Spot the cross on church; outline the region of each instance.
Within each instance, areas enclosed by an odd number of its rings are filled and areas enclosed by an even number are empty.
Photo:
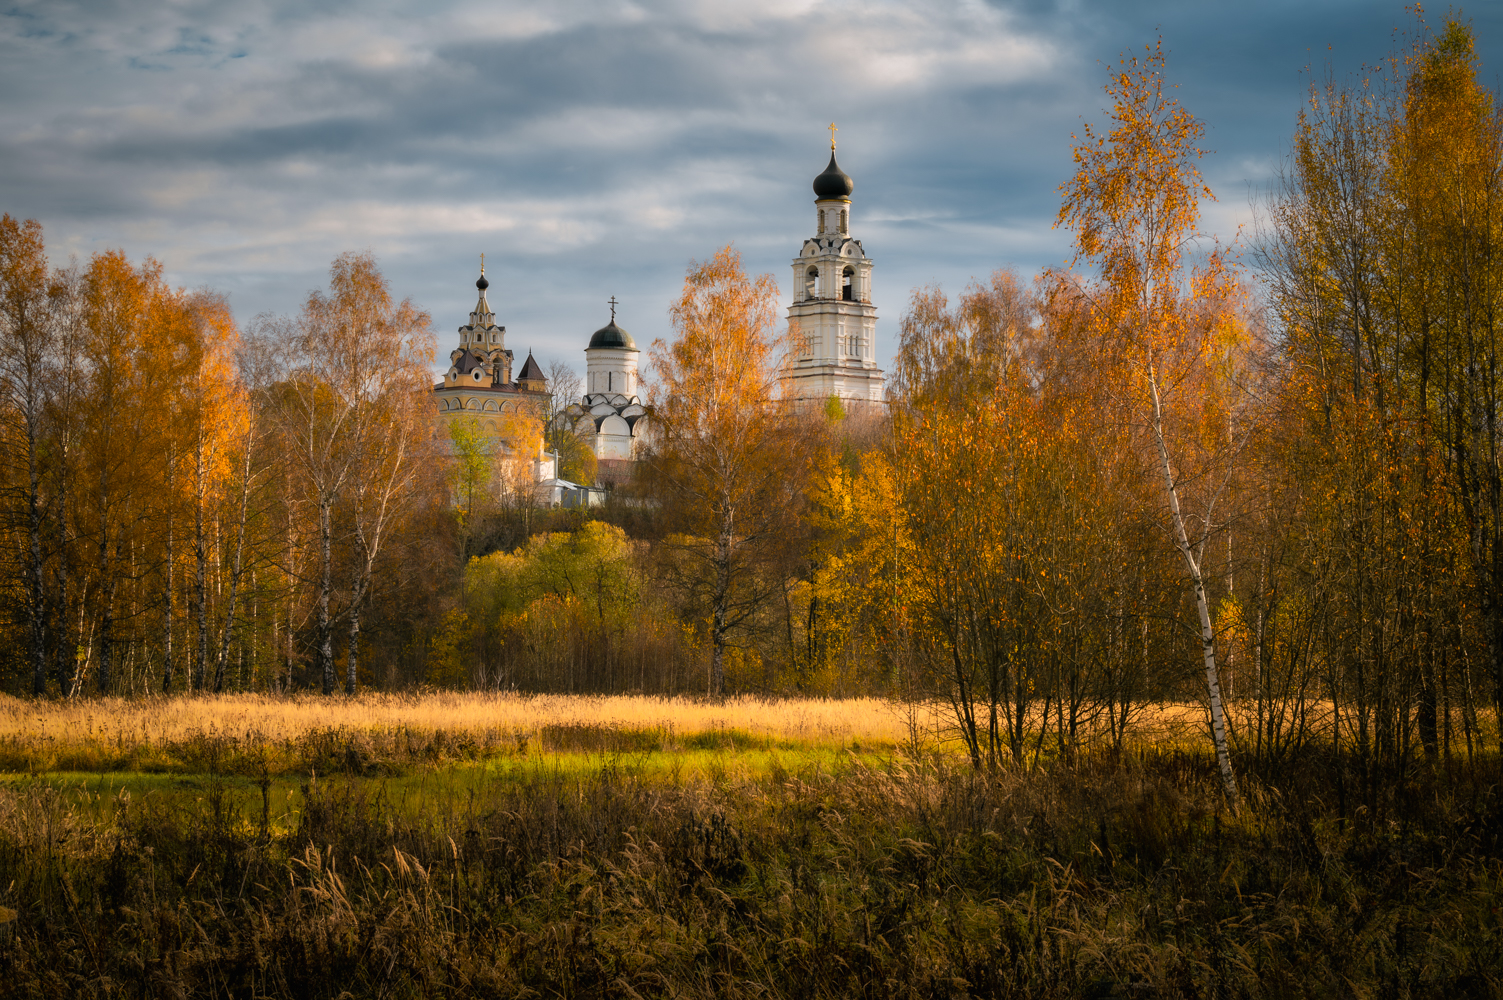
[[[484,273],[484,253],[480,253],[480,269],[482,276]]]
[[[835,133],[838,129],[833,122],[829,125],[829,130],[831,133],[831,146],[833,152],[836,148]]]
[[[611,308],[611,322],[614,323],[615,319],[616,307],[618,303],[614,296],[613,296],[608,300]]]

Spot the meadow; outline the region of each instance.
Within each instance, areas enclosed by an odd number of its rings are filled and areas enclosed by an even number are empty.
[[[319,768],[339,770],[362,760],[391,770],[405,757],[455,761],[524,754],[531,748],[558,754],[625,750],[774,749],[814,753],[945,746],[950,709],[942,703],[902,703],[880,698],[800,699],[657,697],[634,695],[533,695],[441,691],[426,693],[368,693],[357,698],[277,697],[260,694],[33,701],[0,695],[0,772],[106,771],[263,773],[305,775]],[[1141,741],[1159,746],[1193,746],[1203,731],[1203,709],[1190,705],[1163,705],[1138,718],[1134,729]]]
[[[158,747],[165,763],[173,749],[210,734],[248,746],[294,746],[315,733],[337,733],[364,745],[382,746],[409,737],[428,743],[435,738],[475,747],[481,755],[537,741],[555,750],[596,749],[619,738],[654,739],[660,745],[706,733],[738,731],[758,740],[798,744],[842,745],[865,742],[893,746],[908,735],[904,710],[880,699],[794,700],[661,698],[637,696],[549,696],[441,691],[422,695],[371,693],[354,699],[311,696],[279,698],[256,694],[144,699],[111,698],[42,702],[0,697],[0,753],[13,755],[5,766],[12,771],[19,759],[35,760],[48,771],[78,760],[125,762],[148,757]]]
[[[940,708],[864,700],[721,700],[432,694],[282,699],[243,695],[178,700],[0,701],[0,981],[13,996],[57,996],[1184,997],[1497,995],[1503,966],[1503,771],[1492,754],[1416,763],[1404,773],[1357,785],[1354,764],[1323,750],[1264,768],[1242,760],[1243,806],[1227,809],[1194,706],[1167,706],[1149,715],[1134,746],[991,772],[975,770],[944,736]]]

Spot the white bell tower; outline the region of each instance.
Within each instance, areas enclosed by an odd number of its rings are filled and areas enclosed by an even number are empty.
[[[871,300],[870,276],[873,262],[865,256],[860,241],[849,236],[850,195],[855,183],[837,166],[832,123],[831,157],[827,168],[813,180],[817,218],[815,236],[805,240],[800,254],[793,262],[793,301],[788,310],[792,352],[782,383],[784,398],[822,404],[831,397],[880,403],[883,398],[883,376],[875,361],[876,309]]]

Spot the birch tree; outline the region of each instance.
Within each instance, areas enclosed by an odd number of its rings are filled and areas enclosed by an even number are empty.
[[[1472,32],[1454,19],[1432,37],[1418,8],[1413,50],[1389,56],[1384,73],[1314,87],[1295,132],[1288,174],[1270,202],[1261,255],[1282,329],[1283,408],[1290,416],[1287,451],[1278,462],[1303,560],[1321,569],[1284,585],[1320,612],[1325,681],[1334,708],[1333,745],[1355,750],[1369,797],[1382,785],[1382,768],[1406,761],[1412,729],[1431,756],[1450,740],[1449,686],[1459,688],[1463,721],[1473,717],[1472,662],[1489,667],[1495,708],[1503,699],[1503,439],[1498,424],[1503,272],[1497,239],[1503,217],[1503,129],[1494,94],[1480,85]]]
[[[1184,507],[1187,450],[1173,447],[1192,435],[1200,398],[1213,381],[1209,361],[1236,331],[1231,301],[1235,284],[1233,268],[1218,247],[1197,267],[1186,260],[1198,232],[1200,199],[1213,197],[1197,170],[1203,125],[1168,94],[1161,41],[1141,56],[1126,58],[1114,71],[1105,91],[1111,100],[1110,129],[1103,135],[1087,124],[1074,152],[1076,175],[1060,189],[1064,199],[1056,223],[1075,230],[1076,261],[1094,266],[1098,275],[1086,290],[1098,335],[1121,364],[1121,391],[1137,419],[1146,426],[1162,483],[1170,538],[1184,566],[1197,612],[1215,752],[1228,801],[1236,808],[1239,793],[1230,759],[1209,596],[1203,569],[1206,543],[1213,529],[1217,490],[1207,489],[1194,518]]]
[[[311,293],[298,320],[280,326],[282,374],[271,410],[299,475],[289,478],[288,485],[300,495],[288,495],[287,507],[301,502],[316,512],[317,560],[311,572],[316,605],[315,669],[324,694],[333,693],[335,681],[331,604],[332,597],[335,509],[350,474],[352,455],[349,445],[357,410],[344,341],[348,325],[357,321],[358,300],[344,278],[341,257],[332,270],[334,295],[328,298],[321,292]]]
[[[7,214],[0,218],[0,404],[7,412],[3,425],[7,432],[6,455],[19,466],[8,478],[22,484],[24,516],[24,551],[22,563],[26,625],[26,656],[33,695],[44,694],[46,679],[46,606],[43,581],[42,525],[44,512],[41,451],[44,446],[44,422],[58,364],[42,227],[32,219],[22,223]]]
[[[245,565],[246,545],[253,485],[265,469],[256,466],[255,460],[264,435],[264,417],[259,403],[264,400],[274,369],[268,345],[258,337],[236,344],[234,359],[237,378],[233,385],[225,387],[230,397],[227,412],[235,418],[224,430],[232,445],[239,445],[235,495],[231,498],[235,509],[235,544],[227,604],[216,654],[213,687],[216,693],[223,690],[230,645],[236,628],[237,607]]]
[[[654,340],[650,354],[655,381],[648,389],[657,441],[645,459],[651,481],[677,534],[677,548],[689,570],[680,581],[693,601],[702,604],[711,652],[708,686],[711,695],[725,691],[725,652],[782,585],[757,571],[786,519],[794,516],[807,457],[790,416],[774,408],[782,342],[777,326],[777,290],[771,276],[747,277],[737,251],[725,246],[709,260],[691,265],[682,293],[670,313],[677,336],[673,342]]]
[[[212,558],[209,528],[223,491],[233,477],[231,451],[244,419],[245,400],[235,377],[233,358],[239,334],[225,299],[208,292],[187,297],[181,302],[184,350],[171,366],[174,382],[178,382],[186,462],[189,466],[193,527],[194,584],[193,589],[194,646],[191,655],[191,684],[200,691],[212,683],[217,691],[223,680],[209,680],[211,635],[214,630],[209,607],[209,565]]]
[[[413,435],[419,425],[414,407],[419,384],[426,391],[433,347],[428,317],[406,300],[393,304],[388,285],[370,254],[344,253],[333,261],[329,293],[312,292],[296,322],[281,326],[282,377],[271,410],[300,474],[295,481],[317,518],[316,613],[316,667],[324,694],[332,694],[336,686],[333,627],[338,615],[333,607],[335,535],[340,525],[336,511],[349,510],[347,521],[358,553],[346,614],[351,615],[353,641],[358,641],[359,621],[355,606],[365,595],[371,568],[390,527],[395,502],[410,476]]]
[[[429,315],[416,309],[408,300],[393,304],[385,281],[371,263],[368,268],[363,261],[350,278],[362,284],[361,293],[367,300],[363,321],[352,329],[357,410],[351,436],[351,526],[353,538],[352,577],[348,609],[348,644],[345,691],[350,696],[356,692],[362,608],[373,580],[376,562],[394,529],[402,523],[414,501],[412,486],[419,461],[434,459],[431,451],[423,447],[431,438],[431,365],[435,350]]]
[[[1402,116],[1393,116],[1388,173],[1404,215],[1403,240],[1393,241],[1396,252],[1385,276],[1403,291],[1396,327],[1408,336],[1400,361],[1418,397],[1415,401],[1444,456],[1447,483],[1465,520],[1468,550],[1479,593],[1495,711],[1503,719],[1503,429],[1498,421],[1503,410],[1503,238],[1503,121],[1493,93],[1479,85],[1477,60],[1471,29],[1452,18],[1438,37],[1423,39],[1408,59]],[[1436,711],[1432,670],[1423,674],[1422,730],[1433,753]]]
[[[101,692],[111,692],[118,655],[116,629],[122,612],[121,587],[132,573],[132,545],[147,508],[148,483],[140,470],[155,466],[155,451],[164,443],[160,417],[151,404],[155,387],[151,343],[164,325],[172,321],[177,304],[163,282],[161,264],[149,259],[136,269],[120,250],[94,256],[83,277],[82,300],[84,339],[80,356],[87,369],[88,387],[78,395],[81,414],[80,463],[85,485],[78,500],[90,506],[80,520],[92,532],[95,629],[98,637],[97,686]],[[85,678],[75,673],[72,693],[78,693]]]

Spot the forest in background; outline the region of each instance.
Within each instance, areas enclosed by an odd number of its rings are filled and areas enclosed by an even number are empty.
[[[973,763],[1024,762],[1098,743],[1119,746],[1149,704],[1204,698],[1216,746],[1276,761],[1322,740],[1378,765],[1476,752],[1503,690],[1503,502],[1497,363],[1503,335],[1503,134],[1493,92],[1481,86],[1469,28],[1451,20],[1362,80],[1316,84],[1251,245],[1225,246],[1199,232],[1201,124],[1168,95],[1162,52],[1152,47],[1112,71],[1109,124],[1080,138],[1058,221],[1076,235],[1074,264],[1028,279],[1003,269],[951,299],[939,288],[912,293],[884,409],[794,409],[777,401],[782,330],[772,279],[747,277],[729,247],[692,266],[672,316],[675,339],[653,344],[648,382],[656,436],[636,479],[591,512],[542,509],[496,445],[437,434],[430,394],[434,345],[429,316],[393,294],[369,255],[345,254],[298,314],[236,326],[221,296],[169,288],[158,263],[111,251],[61,270],[48,267],[41,227],[6,216],[0,230],[0,433],[4,433],[0,685],[15,694],[394,689],[422,685],[551,691],[869,694],[948,699]]]

